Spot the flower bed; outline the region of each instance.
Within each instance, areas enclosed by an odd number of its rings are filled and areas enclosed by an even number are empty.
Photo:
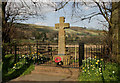
[[[83,60],[83,64],[81,68],[82,69],[82,73],[81,71],[80,74],[79,81],[116,81],[120,80],[119,76],[119,72],[120,66],[116,63],[112,63],[110,62],[104,63],[104,60],[103,59],[99,59],[95,57],[96,58],[89,58],[85,60]]]

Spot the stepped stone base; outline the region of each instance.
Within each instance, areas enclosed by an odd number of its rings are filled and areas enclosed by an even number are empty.
[[[63,65],[69,65],[70,63],[70,55],[55,55],[53,56],[53,60],[54,62],[56,57],[61,57],[62,60],[61,60],[63,63]]]
[[[70,76],[72,78],[78,78],[79,74],[79,71],[81,71],[77,68],[65,68],[57,67],[43,66],[35,66],[35,70],[30,73],[43,74],[44,74],[48,75],[46,74],[50,75],[63,76]],[[72,73],[71,74],[71,72],[72,72]]]

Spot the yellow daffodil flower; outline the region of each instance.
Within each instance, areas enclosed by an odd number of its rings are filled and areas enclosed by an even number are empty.
[[[99,60],[96,61],[99,62]]]
[[[95,63],[98,64],[98,62]]]
[[[33,60],[35,60],[35,57],[33,57]]]
[[[84,70],[84,67],[83,68]]]
[[[95,57],[96,59],[96,56]]]
[[[103,59],[100,60],[103,61]]]

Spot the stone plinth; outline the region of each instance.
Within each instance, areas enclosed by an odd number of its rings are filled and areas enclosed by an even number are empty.
[[[63,65],[69,65],[70,63],[70,55],[55,55],[53,56],[53,60],[54,62],[56,57],[61,57],[62,60],[61,60],[63,63]]]

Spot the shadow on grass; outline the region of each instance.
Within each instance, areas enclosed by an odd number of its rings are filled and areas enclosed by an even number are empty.
[[[118,65],[118,71],[117,75],[118,77],[118,81],[120,81],[120,62]]]
[[[3,60],[3,64],[2,68],[3,72],[2,70],[3,73],[1,74],[6,74],[7,73],[9,68],[12,68],[15,63],[14,62],[14,56],[10,56],[12,57],[8,57]]]
[[[4,76],[2,79],[3,82],[7,82],[18,77],[24,73],[29,67],[32,63],[28,64],[24,64],[20,69],[17,69],[12,73],[7,76]]]

